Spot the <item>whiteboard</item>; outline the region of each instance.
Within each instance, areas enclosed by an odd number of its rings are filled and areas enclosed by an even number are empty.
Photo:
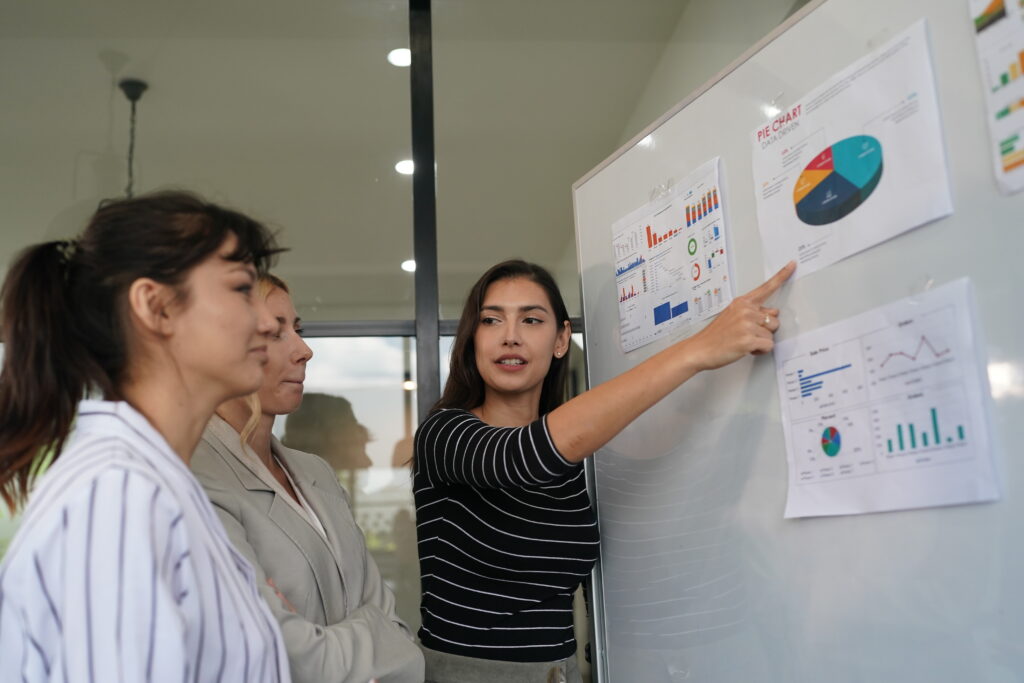
[[[749,358],[724,369],[696,377],[645,414],[587,463],[602,534],[602,556],[594,583],[596,666],[602,681],[1015,681],[1024,679],[1024,468],[1018,455],[1024,442],[1024,274],[1024,195],[1001,196],[994,181],[972,25],[965,0],[831,0],[811,4],[719,77],[670,111],[573,186],[589,383],[600,384],[699,328],[695,324],[628,354],[621,351],[610,225],[707,160],[720,155],[736,292],[746,291],[763,280],[761,241],[756,222],[749,134],[766,120],[761,106],[773,102],[781,109],[923,17],[927,19],[953,194],[954,213],[790,283],[777,299],[785,339],[962,277],[972,280],[989,371],[995,459],[1003,481],[1002,500],[992,503],[840,517],[783,520],[788,469],[772,358]]]

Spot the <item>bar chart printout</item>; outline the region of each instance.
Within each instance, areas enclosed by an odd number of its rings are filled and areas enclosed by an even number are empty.
[[[979,73],[987,109],[991,151],[993,156],[995,177],[1000,190],[1005,193],[1017,192],[1024,187],[1024,151],[1020,142],[1024,133],[1024,30],[1024,4],[1013,0],[967,0],[969,16],[973,24],[979,65]]]
[[[988,501],[1000,497],[990,438],[984,362],[979,359],[971,283],[964,278],[915,297],[901,300],[776,344],[775,357],[789,470],[786,517],[850,514]]]
[[[630,213],[612,225],[612,242],[620,321],[620,334],[623,350],[627,352],[652,342],[684,325],[714,316],[732,300],[723,194],[719,182],[719,159],[715,158],[704,164],[661,196]]]

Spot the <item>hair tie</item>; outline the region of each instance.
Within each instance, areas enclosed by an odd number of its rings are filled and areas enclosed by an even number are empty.
[[[64,264],[70,264],[74,259],[78,252],[79,247],[79,243],[77,239],[72,239],[70,240],[61,240],[56,242],[56,248],[60,256],[61,260]]]

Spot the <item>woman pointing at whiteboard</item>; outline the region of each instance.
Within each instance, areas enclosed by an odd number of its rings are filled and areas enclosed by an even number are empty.
[[[414,479],[422,592],[420,639],[425,651],[427,682],[577,681],[571,597],[598,557],[598,534],[580,463],[651,406],[700,371],[721,367],[748,355],[770,352],[779,323],[777,310],[763,304],[796,269],[792,262],[762,285],[735,300],[706,328],[664,350],[627,372],[565,402],[571,329],[565,305],[551,274],[537,265],[508,260],[489,269],[472,288],[461,316],[452,353],[450,375],[442,396],[415,436]]]

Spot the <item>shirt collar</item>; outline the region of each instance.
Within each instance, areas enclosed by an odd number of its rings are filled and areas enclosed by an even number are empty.
[[[152,447],[145,452],[159,454],[161,462],[165,461],[182,473],[191,474],[183,460],[170,446],[166,439],[149,421],[146,417],[126,401],[111,401],[91,399],[86,399],[79,402],[75,430],[84,433],[97,431],[120,434],[143,441]]]

